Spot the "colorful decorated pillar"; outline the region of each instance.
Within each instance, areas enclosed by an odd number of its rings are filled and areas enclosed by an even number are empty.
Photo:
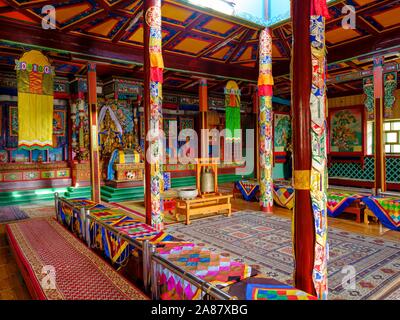
[[[146,223],[150,224],[158,230],[163,230],[163,217],[161,208],[162,174],[161,169],[162,151],[164,148],[161,138],[162,128],[162,93],[163,73],[164,65],[162,55],[161,9],[161,0],[144,0],[144,72],[145,76],[144,83],[144,105],[145,127],[146,136],[145,143],[145,193]]]
[[[273,179],[272,175],[273,161],[273,141],[272,136],[273,130],[272,126],[273,118],[272,104],[273,86],[272,63],[272,40],[269,29],[261,30],[260,36],[259,55],[259,76],[258,80],[259,112],[259,136],[260,186],[260,206],[262,211],[272,213],[273,209]]]
[[[204,134],[206,133],[204,130],[208,129],[207,119],[208,105],[208,88],[207,79],[200,79],[199,82],[199,109],[201,117],[201,121],[200,125],[201,133],[200,131],[201,136],[200,143],[200,152],[201,158],[207,158],[209,154],[208,149],[208,136]]]
[[[100,187],[100,174],[101,172],[99,162],[98,137],[98,133],[97,100],[97,88],[96,67],[96,63],[88,63],[87,77],[88,95],[89,116],[90,136],[90,160],[91,180],[92,196],[92,200],[96,202],[101,202]]]
[[[386,191],[386,171],[384,141],[383,127],[384,115],[384,98],[385,94],[384,87],[383,74],[384,56],[378,56],[373,59],[374,64],[373,67],[374,98],[374,105],[375,131],[376,129],[375,138],[375,182],[375,186],[376,192],[380,191],[382,192]]]
[[[254,124],[255,122],[254,129],[255,127],[254,142],[255,147],[254,150],[254,178],[257,180],[261,179],[260,178],[260,154],[259,147],[260,143],[259,134],[260,126],[258,113],[259,115],[259,100],[257,87],[256,86],[254,91],[253,98],[253,106]]]
[[[327,299],[327,260],[328,256],[327,235],[327,186],[328,178],[327,174],[326,105],[326,59],[325,36],[325,17],[329,16],[325,0],[316,1],[308,0],[292,0],[293,43],[292,62],[292,109],[293,129],[295,202],[293,222],[293,233],[295,264],[295,286],[304,291],[316,295],[321,299]]]

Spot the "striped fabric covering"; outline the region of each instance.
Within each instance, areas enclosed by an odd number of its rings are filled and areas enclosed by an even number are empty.
[[[147,298],[144,294],[122,277],[110,266],[60,225],[53,219],[34,219],[7,225],[7,235],[25,281],[32,296],[37,299],[47,300],[146,300]]]

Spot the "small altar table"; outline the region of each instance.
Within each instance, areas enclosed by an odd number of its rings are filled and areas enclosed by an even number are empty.
[[[232,194],[214,194],[212,195],[203,195],[202,197],[198,197],[190,200],[176,199],[176,218],[178,221],[178,215],[180,214],[186,216],[186,225],[190,224],[190,216],[195,215],[201,214],[218,213],[222,211],[227,211],[229,217],[231,214],[231,202]]]

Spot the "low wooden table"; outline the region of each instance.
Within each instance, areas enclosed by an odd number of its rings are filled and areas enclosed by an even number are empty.
[[[214,213],[218,213],[222,211],[227,211],[229,217],[231,214],[231,202],[232,194],[215,194],[211,195],[204,195],[191,200],[176,199],[176,218],[178,221],[178,215],[186,215],[186,225],[190,224],[190,216],[194,215]]]
[[[356,216],[356,221],[357,223],[361,223],[361,215],[364,214],[365,216],[365,211],[366,207],[365,204],[362,203],[361,200],[356,200],[348,207],[342,212],[347,213],[355,214]]]

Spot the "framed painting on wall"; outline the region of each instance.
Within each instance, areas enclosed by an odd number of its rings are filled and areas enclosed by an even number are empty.
[[[328,125],[329,136],[328,151],[331,156],[361,156],[365,155],[366,123],[364,106],[350,106],[352,107],[333,108],[329,110]]]
[[[66,133],[66,111],[64,110],[54,110],[53,113],[53,134],[57,136],[64,136]]]
[[[292,131],[291,118],[289,112],[274,112],[273,126],[274,130],[273,132],[274,142],[274,153],[275,157],[279,157],[275,160],[278,160],[286,156],[287,151],[292,139]],[[280,162],[282,161],[277,161]]]
[[[18,108],[14,106],[10,106],[9,109],[9,132],[10,136],[18,136]]]

